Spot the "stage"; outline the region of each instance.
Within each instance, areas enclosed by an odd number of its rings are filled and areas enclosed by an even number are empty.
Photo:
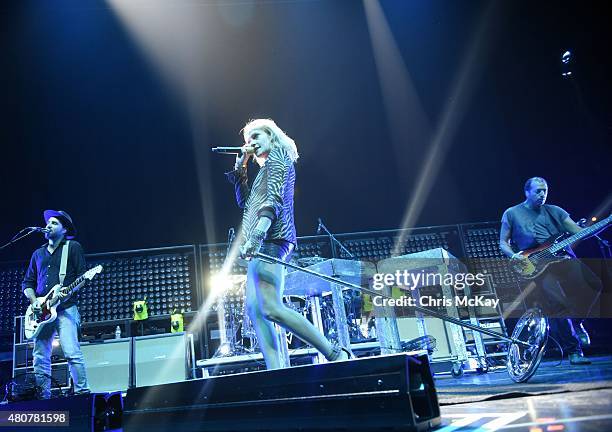
[[[453,405],[523,397],[560,394],[612,388],[612,356],[590,358],[593,364],[581,366],[570,365],[566,358],[561,364],[556,360],[549,360],[542,362],[535,375],[526,383],[516,383],[511,380],[505,370],[500,370],[483,374],[468,374],[460,378],[446,377],[439,377],[435,380],[438,397],[441,406]]]
[[[505,372],[501,370],[481,375],[466,375],[460,378],[444,377],[435,380],[441,412],[443,426],[438,431],[500,430],[558,431],[567,430],[593,431],[609,430],[612,426],[611,404],[612,396],[612,356],[607,356],[591,358],[593,364],[585,366],[571,366],[567,360],[557,367],[558,361],[552,360],[543,362],[535,375],[529,382],[521,384],[513,383]]]
[[[19,425],[19,431],[226,432],[269,431],[468,431],[518,430],[541,432],[612,430],[612,197],[610,171],[612,131],[610,44],[612,33],[604,3],[511,1],[291,0],[1,0],[0,5],[3,140],[2,201],[5,209],[0,227],[0,394],[0,432],[17,429],[9,413],[66,413],[64,425]],[[567,353],[580,357],[582,349],[592,365],[570,366]]]
[[[304,365],[276,371],[257,371],[133,389],[124,394],[122,419],[106,422],[107,426],[121,424],[121,428],[103,427],[99,413],[95,415],[97,428],[90,429],[81,417],[78,424],[70,423],[72,431],[106,430],[110,431],[157,430],[191,431],[206,430],[288,430],[300,431],[317,430],[399,430],[476,431],[513,430],[521,431],[608,430],[612,425],[610,402],[612,395],[612,356],[593,357],[589,366],[572,366],[566,361],[548,360],[542,363],[534,377],[527,383],[518,384],[511,381],[504,369],[481,374],[467,373],[459,378],[444,376],[431,379],[429,366],[422,355],[409,356],[404,354],[351,360],[322,365]],[[1,407],[6,412],[21,406],[25,410],[69,410],[72,420],[87,404],[81,395],[71,398],[32,402],[27,405],[8,404]],[[436,395],[423,396],[434,386]],[[405,380],[408,384],[403,391],[400,384]],[[406,399],[400,397],[404,390]]]
[[[597,390],[586,390],[560,394],[546,394],[538,396],[521,396],[517,398],[461,404],[442,407],[442,427],[436,430],[440,432],[459,431],[487,431],[500,430],[537,432],[546,431],[603,431],[612,429],[612,416],[610,412],[610,400],[612,396],[612,390],[609,388]]]

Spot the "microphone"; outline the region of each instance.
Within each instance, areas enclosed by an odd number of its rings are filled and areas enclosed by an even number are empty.
[[[213,153],[224,154],[237,154],[242,155],[245,151],[246,150],[242,147],[214,147],[211,149]],[[249,153],[253,152],[254,154],[255,148],[253,147],[248,147],[246,152]]]
[[[30,230],[30,231],[46,233],[51,231],[50,230],[46,228],[40,227],[27,227],[25,228]]]
[[[321,233],[323,223],[320,217],[318,219],[318,226],[316,232],[317,235],[320,235]]]

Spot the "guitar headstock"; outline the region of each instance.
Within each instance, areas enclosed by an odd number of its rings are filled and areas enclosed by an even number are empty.
[[[102,265],[98,265],[86,271],[83,275],[84,278],[88,280],[92,280],[98,273],[102,272],[103,268],[103,266]]]

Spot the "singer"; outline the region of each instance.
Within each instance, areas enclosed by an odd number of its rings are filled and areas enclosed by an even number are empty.
[[[242,232],[243,244],[240,251],[242,257],[248,258],[259,251],[288,262],[296,244],[296,231],[294,223],[294,205],[295,163],[299,156],[295,142],[270,119],[257,119],[248,122],[242,130],[245,144],[243,152],[236,157],[234,170],[225,174],[229,181],[234,184],[237,203],[243,209]],[[264,262],[258,259],[250,259],[247,274],[246,302],[247,312],[253,323],[268,370],[281,367],[277,353],[279,348],[273,322],[282,326],[317,349],[330,361],[350,358],[352,354],[345,348],[330,343],[304,316],[284,306],[282,299],[285,270],[283,266]],[[252,157],[260,168],[250,188],[247,175],[248,162]]]

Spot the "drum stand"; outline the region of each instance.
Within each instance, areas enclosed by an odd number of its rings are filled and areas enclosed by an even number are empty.
[[[511,337],[507,337],[494,331],[474,325],[444,314],[415,305],[410,307],[423,314],[435,317],[454,324],[495,338],[509,343],[507,362],[507,368],[510,378],[516,382],[524,382],[531,378],[536,371],[542,359],[548,337],[548,320],[539,309],[535,308],[527,310],[519,320]],[[273,263],[318,277],[329,282],[376,296],[391,298],[381,294],[381,292],[366,288],[292,264],[262,253],[255,253],[253,257],[269,263]]]

